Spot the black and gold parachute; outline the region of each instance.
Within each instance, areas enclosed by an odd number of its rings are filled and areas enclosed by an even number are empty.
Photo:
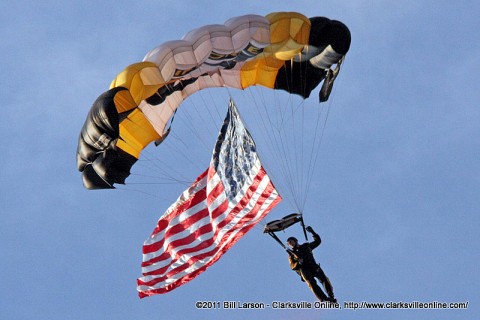
[[[160,143],[169,132],[168,125],[176,110],[187,97],[200,90],[212,87],[227,87],[241,89],[256,85],[283,90],[306,98],[324,79],[324,87],[320,94],[321,102],[327,99],[339,66],[350,46],[350,33],[347,27],[341,22],[322,17],[307,18],[301,14],[290,12],[277,12],[266,16],[248,15],[232,18],[223,25],[208,25],[191,31],[180,40],[163,43],[149,52],[141,62],[130,65],[113,80],[109,90],[99,96],[92,106],[80,135],[77,152],[77,167],[83,174],[83,183],[87,189],[114,188],[114,184],[123,184],[143,149],[152,142]],[[336,70],[331,69],[336,64]]]

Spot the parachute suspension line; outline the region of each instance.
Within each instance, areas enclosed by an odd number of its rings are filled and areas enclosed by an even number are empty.
[[[295,113],[292,106],[293,104],[291,95],[287,95],[285,100],[279,99],[285,93],[271,92],[275,98],[276,104],[273,109],[274,110],[280,109],[279,116],[275,125],[276,133],[274,136],[274,142],[273,146],[282,169],[283,180],[289,190],[291,197],[288,198],[294,208],[298,211],[298,188],[297,186],[298,178],[294,169],[297,164],[297,162],[294,156],[296,151],[296,142],[295,144],[296,133],[295,122],[293,118]],[[264,104],[264,108],[268,107],[268,105]],[[269,121],[272,122],[271,117],[269,117]],[[266,110],[266,114],[269,115],[269,114]]]
[[[168,165],[168,163],[158,156],[164,156],[173,154],[177,154],[186,159],[194,166],[198,166],[198,163],[194,162],[185,152],[188,148],[184,141],[178,137],[175,131],[169,133],[170,138],[163,142],[161,148],[169,149],[169,152],[151,152],[148,146],[141,151],[141,157],[137,160],[138,167],[134,168],[147,168],[146,172],[150,174],[143,174],[134,170],[131,175],[144,178],[143,180],[147,182],[128,182],[128,186],[139,185],[181,184],[187,186],[191,184],[191,178],[186,177],[182,171],[177,170],[175,166]],[[145,131],[145,128],[127,118],[126,120],[135,126],[138,131]],[[180,141],[180,147],[174,144],[177,147],[171,147],[174,140]],[[153,194],[138,190],[132,190],[139,192],[152,195]],[[145,178],[150,179],[155,182],[149,182]],[[131,147],[136,147],[132,143]],[[175,113],[177,111],[171,110]],[[205,170],[202,168],[198,170]],[[164,180],[161,182],[158,180]],[[125,140],[124,142],[128,144]]]
[[[199,122],[208,123],[204,118],[202,113],[198,112],[199,108],[195,103],[194,99],[189,99],[188,102],[183,100],[182,107],[177,110],[182,113],[181,120],[189,133],[185,134],[188,136],[195,137],[196,141],[201,144],[204,149],[207,149],[209,143],[204,136],[203,132],[198,129],[197,126]],[[182,135],[178,134],[174,135],[174,137],[181,142],[184,148],[181,148],[181,150],[188,150],[188,144],[182,139]],[[192,156],[188,157],[185,153],[181,152],[184,158],[186,158],[191,164],[195,165],[195,161],[192,161]],[[196,112],[197,115],[194,117],[192,112]],[[208,110],[210,108],[204,108]]]
[[[291,193],[295,210],[300,212],[303,211],[300,200],[302,197],[302,188],[304,176],[303,172],[303,131],[305,130],[303,124],[297,120],[299,110],[303,113],[304,102],[303,98],[298,105],[295,105],[293,95],[288,95],[288,99],[284,105],[285,111],[282,115],[281,119],[282,121],[281,126],[282,130],[279,132],[280,144],[278,145],[279,153],[285,164],[285,177]],[[293,75],[293,71],[290,74],[290,79],[285,79],[287,83],[293,85],[294,80]],[[291,60],[291,70],[293,67],[293,60]],[[286,72],[285,76],[288,76]]]
[[[299,200],[301,193],[302,174],[301,172],[302,162],[303,162],[301,151],[300,156],[292,157],[294,166],[293,170],[289,170],[291,182],[295,193],[294,196],[294,200],[297,212],[300,209],[300,205]],[[302,148],[301,147],[302,141],[298,142],[299,136],[299,130],[301,139],[301,133],[303,130],[302,128],[298,128],[295,118],[295,114],[298,110],[294,110],[294,107],[292,103],[286,106],[290,108],[290,113],[292,128],[291,133],[292,131],[293,144],[292,142],[293,150],[293,155],[298,155],[299,153],[298,147]],[[293,85],[293,72],[290,72],[290,78],[289,83]],[[290,61],[290,67],[292,71],[294,66],[293,62],[293,58]],[[285,154],[287,155],[290,154],[291,150],[287,150]],[[290,145],[286,143],[287,147]]]
[[[323,109],[318,113],[317,118],[315,129],[314,140],[312,144],[311,157],[310,155],[307,177],[306,187],[309,189],[312,183],[312,180],[314,173],[319,157],[320,152],[320,148],[322,144],[325,131],[330,114],[331,104],[332,99],[327,105],[324,119],[322,124],[321,118],[322,118]],[[304,202],[306,203],[308,197],[305,197]]]
[[[298,162],[300,167],[298,176],[299,180],[298,184],[299,192],[298,206],[298,211],[302,214],[306,203],[310,189],[307,181],[312,179],[311,172],[312,174],[312,164],[310,159],[315,148],[314,144],[309,146],[311,147],[307,149],[307,137],[309,140],[312,136],[311,131],[306,130],[312,126],[306,124],[306,115],[307,111],[312,111],[306,109],[306,99],[301,101],[300,111],[301,113],[299,121],[299,132],[297,138],[297,143],[300,148]],[[297,71],[301,78],[300,82],[303,96],[306,96],[307,89],[308,75],[307,73],[308,67],[302,68],[303,64],[300,63],[296,66],[303,69]],[[299,52],[299,61],[302,62],[302,54]],[[313,133],[313,137],[316,138],[316,129]],[[314,108],[318,108],[318,106],[314,106]],[[291,74],[294,74],[293,69]],[[318,119],[317,124],[318,126]],[[302,224],[303,226],[303,219]]]
[[[333,104],[335,94],[337,86],[333,88],[333,91],[327,104],[326,105],[326,113],[321,129],[320,137],[317,142],[320,121],[322,114],[320,111],[318,114],[314,137],[314,141],[312,144],[312,151],[310,161],[308,168],[306,188],[309,189],[312,183],[313,174],[316,167],[317,162],[319,158],[320,150],[330,113],[331,107]],[[337,67],[334,69],[338,72],[340,65],[344,63],[345,57],[344,55],[338,63]],[[304,204],[307,200],[307,195],[305,194]],[[338,79],[336,84],[338,85]]]
[[[154,199],[163,201],[167,202],[167,203],[173,200],[169,197],[164,196],[158,193],[148,192],[142,189],[138,189],[133,187],[131,182],[130,182],[126,185],[117,185],[116,188],[118,190],[131,192],[135,192],[149,197]],[[157,185],[160,183],[154,183],[153,184]],[[135,185],[135,183],[132,184]]]
[[[300,186],[301,190],[300,192],[302,199],[298,201],[299,212],[302,213],[308,199],[309,192],[313,179],[320,151],[320,147],[323,140],[324,133],[330,112],[330,106],[333,99],[327,104],[326,111],[326,116],[324,110],[323,105],[315,106],[315,108],[321,108],[316,114],[314,130],[307,135],[306,127],[312,128],[312,126],[305,126],[305,114],[308,110],[302,106],[300,141],[301,151],[301,172],[300,176],[301,182]],[[303,86],[304,94],[306,91],[306,84],[308,81],[308,76],[307,72],[308,68],[303,69],[298,74],[302,75],[301,83],[304,84]],[[304,150],[307,136],[309,139],[313,137],[313,142],[309,143],[310,147],[309,150]],[[324,117],[324,120],[322,124],[322,117]]]
[[[224,115],[219,112],[220,109],[224,109],[226,107],[222,105],[221,108],[219,108],[213,96],[212,91],[217,90],[226,89],[227,92],[230,97],[232,96],[230,92],[228,87],[221,87],[219,88],[214,88],[214,90],[205,90],[206,93],[208,93],[210,101],[212,101],[214,105],[213,109],[217,112],[216,113],[215,115],[212,114],[211,109],[212,108],[208,108],[208,112],[210,116],[212,121],[214,122],[218,119],[222,120],[224,116]],[[202,93],[200,96],[205,106],[207,105],[207,103],[203,94],[203,89],[199,92]]]
[[[160,148],[165,148],[169,150],[169,152],[158,152],[152,153],[145,149],[141,152],[145,152],[149,157],[145,159],[150,162],[154,166],[160,168],[160,164],[163,167],[169,167],[168,172],[174,172],[168,175],[175,181],[182,184],[187,185],[191,182],[191,178],[185,177],[179,170],[175,170],[168,166],[166,162],[160,159],[159,155],[163,155],[163,156],[175,154],[185,159],[193,166],[198,167],[198,163],[195,162],[187,155],[186,150],[188,150],[188,146],[174,130],[169,133],[169,139],[163,142]],[[183,101],[177,100],[175,105],[179,105]],[[179,122],[182,122],[183,114],[182,117],[178,117]],[[180,142],[179,144],[173,143],[175,140]],[[173,110],[172,108],[172,112],[176,112],[180,109]],[[191,130],[191,126],[187,126],[188,129]],[[182,177],[181,180],[175,177]]]
[[[293,105],[292,96],[288,94],[288,98],[284,106],[285,112],[282,116],[282,129],[280,133],[281,143],[279,146],[281,147],[281,154],[285,160],[287,170],[286,179],[287,177],[287,182],[290,186],[292,196],[295,210],[299,210],[298,196],[299,192],[298,186],[300,177],[298,170],[299,163],[297,145],[298,130],[296,127],[295,115],[296,111]],[[290,73],[290,78],[285,80],[289,85],[293,85],[293,73]],[[289,61],[285,61],[285,64],[290,63],[290,68],[293,69],[293,58]],[[286,128],[288,124],[290,127]],[[285,76],[288,76],[286,72]]]
[[[274,151],[282,172],[282,181],[288,189],[291,196],[286,198],[291,203],[293,208],[297,211],[299,210],[299,191],[298,186],[299,180],[298,171],[297,142],[295,141],[298,137],[297,130],[297,125],[295,119],[295,114],[297,111],[294,106],[291,95],[287,95],[287,99],[281,99],[278,97],[283,97],[286,93],[272,92],[275,98],[276,104],[271,110],[279,110],[278,117],[273,120],[269,117],[269,121],[273,124],[274,120],[278,120],[273,126],[276,131],[273,137],[273,145]],[[269,107],[265,103],[264,107]],[[266,110],[268,116],[269,114]]]
[[[269,110],[272,111],[268,106],[262,89],[256,86],[252,86],[247,89],[244,89],[244,96],[248,97],[248,100],[252,101],[253,105],[248,105],[247,107],[251,108],[255,107],[258,112],[258,116],[253,116],[253,120],[255,123],[255,128],[263,128],[257,133],[262,133],[264,136],[257,136],[253,134],[254,139],[258,142],[263,142],[261,138],[267,137],[270,143],[262,144],[261,148],[257,149],[257,153],[260,159],[265,159],[263,156],[268,149],[268,154],[274,157],[276,163],[281,165],[285,162],[278,152],[279,148],[274,147],[282,144],[278,140],[279,135],[273,134],[272,128],[279,129],[274,126],[274,120],[270,115]],[[266,162],[262,161],[262,164],[266,169],[277,189],[279,189],[277,182],[282,181],[275,179],[277,175],[275,170],[269,170],[270,165],[268,161]],[[262,219],[253,227],[262,230],[264,229],[260,225],[265,226],[266,222]],[[246,128],[251,132],[252,132],[249,128],[249,121],[246,121],[242,115],[242,119]],[[230,94],[230,98],[233,99],[229,88],[225,87]],[[288,173],[288,170],[284,170],[282,165],[282,172]],[[245,115],[254,114],[250,112],[249,113],[245,113]],[[285,200],[291,201],[290,197]],[[243,104],[238,107],[243,107]]]
[[[304,195],[303,196],[303,199],[306,199],[307,190],[308,190],[305,185],[305,179],[307,178],[304,173],[305,171],[305,156],[304,152],[305,136],[305,113],[304,108],[301,108],[301,114],[300,137],[300,149],[301,147],[300,156],[300,175],[299,173],[300,181],[300,186],[299,184],[300,192],[300,196]],[[303,213],[304,206],[305,204],[305,200],[299,202],[298,209],[299,213]]]
[[[142,150],[140,158],[137,163],[140,166],[135,167],[132,175],[143,178],[144,182],[128,182],[127,187],[124,186],[119,189],[130,190],[154,197],[160,198],[152,192],[132,187],[136,185],[158,185],[167,184],[189,186],[192,182],[192,177],[188,177],[185,173],[172,164],[172,161],[166,161],[166,157],[177,159],[182,158],[194,168],[196,173],[203,172],[211,156],[212,145],[212,138],[215,139],[218,132],[217,124],[221,123],[222,119],[217,102],[208,91],[211,103],[208,103],[203,94],[203,89],[195,95],[200,99],[189,99],[183,103],[181,108],[178,108],[175,112],[179,111],[184,114],[177,116],[176,123],[187,127],[188,134],[178,132],[178,130],[171,130],[169,133],[169,138],[156,147],[164,149],[160,152],[157,150],[152,150],[148,147]],[[187,143],[186,136],[191,136],[195,137],[195,142],[202,146],[203,151],[199,151],[192,147],[191,143]],[[199,157],[191,154],[192,151],[202,154]],[[160,173],[160,175],[150,174],[142,174],[141,172]],[[140,130],[146,130],[137,124],[133,124]],[[204,156],[207,161],[197,161]],[[139,172],[135,172],[136,168],[140,168]],[[164,198],[163,200],[171,201],[171,199]],[[223,104],[221,108],[226,108]],[[199,104],[197,102],[201,100]]]
[[[211,145],[211,133],[205,133],[208,129],[212,128],[212,123],[217,123],[221,121],[222,117],[219,112],[219,108],[215,100],[212,95],[212,93],[206,90],[209,94],[209,98],[210,102],[207,102],[204,96],[204,90],[200,90],[195,93],[195,97],[201,100],[201,107],[196,103],[195,99],[186,100],[186,104],[191,103],[196,114],[194,117],[193,113],[185,112],[189,120],[190,128],[196,131],[196,135],[201,139],[205,149],[210,150],[212,146]],[[214,116],[212,108],[217,112]],[[187,105],[185,109],[190,107]],[[222,108],[226,108],[223,105]],[[208,137],[204,137],[206,134]],[[208,115],[208,117],[204,116]]]
[[[176,109],[183,114],[178,117],[177,123],[181,123],[188,133],[182,133],[177,130],[172,130],[170,139],[164,142],[161,147],[167,148],[171,152],[177,154],[187,162],[199,172],[204,170],[211,156],[212,144],[212,139],[215,139],[218,129],[216,125],[221,122],[222,117],[219,112],[219,109],[215,100],[210,93],[210,103],[206,100],[202,90],[195,93],[195,98],[187,99],[186,97],[180,108]],[[190,141],[193,141],[201,147],[200,150],[193,148]],[[188,179],[184,179],[186,185],[192,184],[191,177]],[[195,137],[188,141],[186,137]],[[207,162],[197,160],[205,158]],[[211,111],[213,107],[216,112]],[[197,152],[197,155],[191,153]]]
[[[306,185],[307,172],[309,168],[307,160],[308,155],[306,152],[307,142],[306,138],[310,136],[306,134],[311,126],[306,124],[306,114],[308,110],[307,107],[306,99],[302,99],[298,107],[300,114],[298,118],[293,122],[297,123],[298,129],[298,134],[295,135],[296,141],[294,146],[299,146],[300,150],[298,151],[299,155],[296,160],[299,165],[297,179],[299,194],[297,201],[297,211],[303,214],[303,210],[305,205],[305,200],[308,194],[308,189]],[[296,73],[301,76],[300,83],[302,86],[302,95],[306,97],[307,80],[308,82],[307,72],[307,68],[302,68],[303,65],[300,63],[295,65],[301,69]],[[292,64],[292,66],[292,76],[294,73]],[[299,52],[300,59],[302,58]]]
[[[298,158],[297,153],[298,155],[297,144],[298,134],[296,124],[294,119],[291,123],[292,128],[291,131],[291,140],[293,140],[293,143],[289,143],[287,135],[286,130],[283,130],[280,135],[281,141],[280,145],[282,153],[286,159],[287,175],[287,179],[291,187],[294,202],[296,210],[300,210],[299,195],[300,192],[299,187],[299,180],[301,180],[301,174],[298,172],[299,168],[299,164],[302,160]],[[294,111],[292,106],[286,106],[290,108],[291,116],[294,117]],[[287,159],[288,155],[291,155],[290,159]]]
[[[305,147],[305,141],[306,131],[307,125],[305,125],[305,112],[306,114],[305,105],[305,99],[301,109],[301,127],[300,138],[301,142],[300,144],[302,149],[301,152],[301,181],[300,188],[304,188],[300,192],[303,199],[300,201],[298,211],[303,214],[303,210],[305,206],[308,195],[309,186],[307,185],[306,180],[308,181],[310,172],[311,167],[311,163],[306,164],[306,159],[304,147]],[[304,97],[307,90],[307,85],[308,77],[307,72],[308,68],[305,66],[304,70],[300,70],[299,74],[301,75],[301,82],[303,85],[303,95]],[[302,219],[302,225],[305,233],[305,227],[303,223],[303,217]],[[299,52],[299,60],[302,60],[302,56]],[[299,67],[303,67],[300,62]],[[307,172],[307,174],[304,173]]]
[[[185,180],[185,177],[180,179],[176,177],[182,177],[181,172],[175,169],[170,167],[161,159],[157,157],[151,152],[146,148],[142,150],[142,157],[137,161],[140,166],[146,167],[150,169],[154,169],[162,178],[173,183],[182,183],[182,180]],[[139,130],[146,130],[136,123],[132,122]],[[158,176],[147,176],[151,178],[158,179]],[[133,175],[143,176],[140,174],[135,174]],[[146,175],[142,175],[145,177],[147,177]],[[132,182],[128,184],[133,184]],[[151,170],[148,171],[151,172]]]
[[[279,147],[280,153],[283,157],[286,169],[285,177],[293,198],[295,211],[303,212],[303,205],[301,201],[305,192],[304,187],[305,174],[304,173],[304,134],[305,130],[304,119],[304,110],[305,100],[303,100],[297,105],[294,104],[292,95],[289,95],[288,101],[285,105],[285,116],[282,116],[282,131],[280,135],[281,141]],[[293,85],[294,80],[292,71],[289,79],[285,79],[287,83]],[[289,60],[291,64],[290,69],[294,67],[293,60]],[[298,119],[298,112],[300,112],[300,121]],[[287,124],[290,126],[287,129]]]
[[[305,183],[305,179],[309,179],[305,175],[305,149],[304,151],[305,143],[305,134],[306,130],[305,119],[305,100],[303,100],[301,108],[301,126],[300,137],[301,155],[300,157],[301,161],[300,177],[301,181],[300,182],[300,190],[301,188],[300,195],[302,196],[303,200],[300,201],[298,207],[298,211],[303,214],[303,210],[305,205],[305,200],[307,197],[308,192],[307,191],[308,189]],[[307,68],[304,68],[304,70],[300,70],[299,74],[303,75],[302,76],[301,82],[303,85],[303,96],[305,96],[306,89],[307,85],[306,84],[308,80],[307,77]],[[301,57],[302,59],[301,53],[298,54],[301,61]],[[303,225],[303,217],[302,220],[302,225],[305,232],[305,228]],[[302,67],[302,64],[297,64],[301,67]]]
[[[162,161],[158,156],[150,152],[149,152],[148,148],[144,148],[141,152],[142,156],[137,162],[145,167],[153,168],[162,175],[168,178],[167,180],[178,183],[185,183],[185,181],[189,179],[182,177],[182,173],[168,166],[166,162]],[[143,127],[135,123],[134,124],[138,131],[145,130]],[[158,177],[150,176],[150,177],[155,179],[156,183],[147,183],[150,184],[162,184],[158,182]],[[148,119],[151,124],[155,127],[154,123],[155,123],[152,119]],[[145,175],[137,174],[136,172],[132,174],[139,176],[148,177]],[[174,117],[176,110],[171,108]],[[166,131],[171,133],[170,128]],[[161,130],[158,128],[154,128],[158,131]],[[147,117],[147,113],[143,113],[146,117]],[[152,106],[148,105],[149,108],[153,108]],[[173,133],[172,136],[176,136]],[[171,104],[166,104],[169,106]],[[170,126],[172,123],[170,121]],[[140,182],[136,184],[141,184]],[[148,162],[148,166],[146,165]]]
[[[132,191],[154,198],[168,201],[168,199],[152,192],[148,192],[143,189],[136,188],[141,185],[166,185],[164,184],[175,185],[181,183],[186,184],[186,180],[182,181],[181,179],[182,173],[173,168],[167,168],[167,165],[160,159],[154,161],[148,158],[152,153],[145,149],[142,152],[142,157],[137,162],[139,168],[148,168],[147,172],[157,172],[158,175],[152,174],[147,175],[133,172],[132,175],[150,179],[156,182],[129,182],[125,185],[117,184],[116,189],[124,191]],[[130,120],[128,120],[140,130],[146,130],[136,123]],[[163,180],[165,182],[159,182],[159,179]],[[122,140],[126,143],[128,141]]]
[[[253,117],[253,121],[257,123],[256,127],[260,130],[264,137],[268,138],[268,142],[261,146],[267,150],[260,148],[256,151],[261,155],[266,151],[271,156],[268,162],[262,162],[276,186],[280,190],[284,187],[280,184],[286,179],[278,179],[277,172],[276,170],[270,170],[272,162],[279,165],[279,172],[282,176],[286,176],[289,174],[289,170],[287,170],[288,162],[282,154],[280,146],[282,145],[281,138],[280,129],[274,119],[270,114],[270,112],[274,113],[281,109],[276,95],[275,96],[274,106],[268,105],[273,103],[271,100],[268,104],[261,88],[254,86],[245,91],[255,106],[258,111],[258,117]],[[292,194],[291,185],[287,184],[286,186]],[[292,199],[289,197],[284,197],[290,203]]]

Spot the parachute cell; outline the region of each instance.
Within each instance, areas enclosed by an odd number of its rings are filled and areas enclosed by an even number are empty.
[[[308,18],[298,13],[279,12],[265,16],[249,15],[229,19],[224,25],[208,25],[189,32],[180,40],[166,42],[147,53],[142,62],[130,65],[113,80],[109,90],[98,97],[88,115],[80,135],[77,153],[77,167],[83,174],[84,185],[89,189],[113,188],[115,184],[123,184],[130,173],[130,169],[138,159],[142,150],[153,141],[160,143],[169,131],[169,124],[176,110],[187,97],[200,90],[212,87],[227,87],[239,89],[260,85],[269,88],[283,90],[307,98],[310,94],[329,73],[332,65],[338,64],[348,51],[350,44],[350,34],[348,28],[340,22],[321,17]]]

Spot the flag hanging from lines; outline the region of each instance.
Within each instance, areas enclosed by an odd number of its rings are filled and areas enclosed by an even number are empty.
[[[256,151],[255,143],[242,121],[234,102],[230,101],[229,108],[215,146],[209,168],[199,176],[196,180],[168,209],[159,220],[151,236],[144,242],[143,249],[142,276],[137,281],[137,288],[140,298],[169,292],[193,279],[212,265],[243,236],[263,218],[267,215],[270,210],[280,202],[281,198],[262,166]]]

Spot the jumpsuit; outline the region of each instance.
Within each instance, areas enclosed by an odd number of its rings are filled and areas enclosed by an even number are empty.
[[[318,300],[336,302],[334,297],[333,288],[328,278],[321,268],[319,264],[317,264],[313,255],[312,250],[319,246],[321,242],[320,236],[314,232],[312,232],[313,237],[313,241],[309,243],[308,242],[300,245],[297,244],[289,253],[289,260],[291,269],[297,272],[302,277],[302,281],[306,282],[309,287],[316,296]],[[315,278],[319,279],[328,295],[326,295],[319,286]]]

